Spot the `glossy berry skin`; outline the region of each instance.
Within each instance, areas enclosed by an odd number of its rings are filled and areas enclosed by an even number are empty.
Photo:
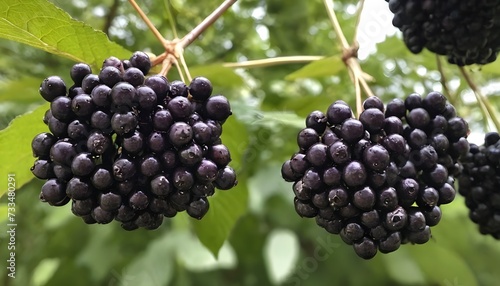
[[[44,180],[45,179],[55,178],[56,177],[53,170],[53,163],[48,160],[41,159],[37,159],[34,163],[30,170],[36,178]]]
[[[46,157],[50,154],[50,150],[52,146],[57,142],[56,137],[54,136],[50,133],[44,132],[46,133],[41,133],[35,136],[32,141],[31,145],[34,158],[35,157]]]
[[[340,100],[332,103],[324,114],[320,111],[312,111],[305,120],[306,127],[297,134],[298,151],[282,164],[281,171],[282,177],[293,184],[294,205],[297,215],[306,218],[315,218],[317,225],[334,235],[339,235],[344,242],[352,246],[356,255],[364,259],[372,259],[378,252],[386,254],[395,251],[404,243],[424,244],[430,239],[430,227],[437,225],[442,215],[440,205],[450,203],[454,200],[456,192],[453,183],[461,168],[460,156],[464,156],[470,150],[466,137],[468,128],[466,122],[458,117],[443,95],[437,92],[432,92],[423,97],[415,93],[404,98],[391,100],[385,109],[380,98],[371,97],[363,103],[364,110],[360,115],[359,120],[352,117],[352,111],[346,103]],[[487,218],[490,230],[496,222],[488,217],[493,213],[484,202],[486,194],[482,188],[473,188],[469,206],[480,205],[469,216],[475,221],[481,224],[484,232]],[[474,147],[469,157],[472,162],[480,162],[483,167],[487,162],[485,154],[476,155],[478,148]],[[480,171],[494,177],[493,167],[485,166]],[[498,141],[500,136],[489,135],[490,141]],[[461,180],[471,187],[471,178]],[[500,163],[500,151],[494,153]],[[500,193],[496,202],[500,208]],[[498,216],[498,229],[500,229],[500,216]]]
[[[121,82],[113,86],[110,96],[112,104],[121,111],[127,111],[134,106],[134,102],[136,97],[136,90],[133,85],[125,82]]]
[[[84,63],[78,63],[74,65],[73,65],[70,71],[70,76],[73,81],[75,85],[80,86],[85,76],[92,73],[92,71],[89,65]]]
[[[181,120],[185,119],[191,115],[191,103],[186,97],[178,96],[169,101],[167,107],[170,113],[175,120]]]
[[[170,85],[168,81],[164,76],[160,75],[153,75],[145,79],[144,84],[146,86],[150,87],[155,93],[157,97],[158,103],[162,103],[166,97],[170,94]]]
[[[205,110],[208,118],[219,121],[224,121],[232,114],[229,102],[227,98],[225,96],[221,95],[216,95],[209,98],[208,99],[205,104]]]
[[[91,153],[97,155],[101,155],[103,154],[111,148],[112,140],[109,136],[100,131],[93,131],[88,137],[86,144],[87,150]]]
[[[154,90],[151,88],[147,86],[140,86],[136,88],[136,99],[141,110],[145,111],[153,110],[154,108],[157,104],[157,96]]]
[[[189,92],[192,96],[193,100],[203,102],[207,100],[210,96],[212,94],[212,90],[213,90],[212,84],[207,78],[203,77],[196,77],[194,78],[193,78],[189,86]]]
[[[136,167],[132,159],[130,158],[122,158],[117,160],[116,160],[113,165],[113,175],[116,181],[124,181],[133,178],[137,172]]]
[[[186,209],[187,213],[192,217],[196,219],[201,220],[206,213],[207,213],[209,208],[209,204],[208,200],[204,197],[200,197],[199,199],[192,201]]]
[[[496,239],[499,239],[498,218],[496,214],[500,206],[500,200],[498,174],[500,147],[500,135],[496,132],[491,132],[484,135],[484,143],[480,145],[470,144],[470,149],[461,159],[463,166],[463,170],[458,179],[459,192],[465,199],[465,204],[469,211],[469,219],[473,222],[478,225],[479,232],[484,235],[489,235]],[[451,184],[445,184],[438,192],[441,199],[448,200],[454,196]],[[439,212],[435,211],[437,217]]]
[[[92,154],[88,153],[83,152],[79,154],[72,160],[71,167],[72,173],[77,176],[82,176],[82,177],[90,175],[94,170],[95,166],[94,160],[91,155]]]
[[[317,133],[322,134],[325,130],[327,126],[327,118],[325,114],[322,112],[317,110],[312,112],[306,117],[306,127],[314,129]]]
[[[72,100],[68,97],[62,96],[57,96],[51,103],[51,113],[53,117],[63,122],[70,122],[74,116],[74,114],[71,107]]]
[[[93,74],[89,65],[82,63],[75,64],[69,72],[73,82],[68,89],[60,77],[51,75],[40,84],[40,95],[52,105],[45,113],[43,120],[50,132],[43,132],[34,137],[31,143],[32,152],[36,158],[30,170],[35,177],[45,181],[39,196],[40,200],[52,206],[62,206],[71,201],[71,212],[88,224],[108,224],[114,220],[118,221],[123,229],[129,231],[141,228],[152,230],[159,228],[163,222],[164,217],[172,218],[179,212],[185,211],[194,219],[202,219],[209,210],[209,197],[215,194],[216,190],[228,190],[237,185],[236,171],[228,165],[231,161],[230,151],[222,142],[222,125],[232,113],[227,98],[221,95],[212,96],[213,86],[207,78],[195,77],[190,84],[179,81],[170,82],[162,75],[147,75],[151,67],[149,56],[142,52],[135,52],[129,59],[124,60],[111,56],[104,60],[98,74]],[[326,196],[316,196],[315,203],[325,207],[328,203]]]
[[[214,182],[214,186],[221,190],[228,190],[232,188],[237,185],[238,182],[237,179],[235,170],[230,167],[231,166],[226,166],[225,168],[219,171],[216,178]]]
[[[41,193],[40,195],[43,199],[45,201],[51,203],[56,203],[61,201],[66,197],[65,184],[64,184],[56,179],[50,179],[45,182],[41,189]]]
[[[81,86],[85,94],[90,94],[94,88],[95,87],[102,83],[100,83],[98,75],[92,74],[87,74],[82,81],[82,82]]]
[[[145,79],[143,72],[139,69],[134,67],[127,68],[124,73],[122,79],[127,82],[136,87],[143,84]]]
[[[186,144],[192,140],[193,134],[191,126],[183,122],[175,122],[171,127],[168,134],[170,141],[174,146],[178,146],[179,147]]]
[[[44,80],[41,84],[39,90],[40,95],[46,100],[46,101],[51,102],[56,98],[60,96],[65,96],[66,94],[66,85],[62,79],[60,77],[56,76],[52,76],[45,79]]]
[[[112,87],[116,84],[122,80],[122,78],[121,71],[117,68],[113,66],[105,66],[100,72],[98,76],[100,82],[108,86],[108,87]]]
[[[73,159],[77,154],[75,149],[73,145],[69,141],[63,140],[59,140],[51,147],[49,152],[50,154],[50,158],[53,162],[61,164],[68,166],[70,166]]]
[[[149,57],[146,53],[139,51],[135,52],[134,53],[129,60],[132,67],[135,67],[139,69],[143,74],[143,75],[147,75],[148,74],[151,67],[151,63]]]
[[[402,32],[404,43],[411,52],[417,54],[426,49],[438,55],[443,55],[448,58],[448,62],[460,66],[475,64],[486,64],[496,60],[499,49],[498,37],[493,31],[497,30],[499,25],[494,18],[500,7],[497,1],[487,1],[475,3],[460,3],[460,5],[447,5],[436,2],[427,2],[423,5],[416,1],[386,0],[389,4],[389,9],[395,14],[391,22]],[[468,22],[466,26],[459,25],[464,21]],[[437,101],[434,106],[439,106]]]
[[[328,123],[332,125],[337,124],[341,124],[343,121],[352,117],[352,111],[348,105],[340,103],[334,103],[328,108],[327,113],[327,117]]]
[[[121,135],[129,134],[134,131],[138,123],[136,116],[131,112],[126,112],[128,113],[115,113],[111,119],[111,126],[114,131],[116,134]]]
[[[86,94],[79,94],[74,97],[71,102],[71,108],[75,115],[79,117],[80,118],[86,118],[90,117],[95,110],[95,107],[90,96]]]

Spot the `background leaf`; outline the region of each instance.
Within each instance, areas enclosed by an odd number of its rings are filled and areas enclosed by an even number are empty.
[[[346,68],[340,56],[332,56],[323,59],[317,60],[308,64],[300,69],[293,72],[285,77],[286,80],[293,80],[301,78],[313,78],[318,77],[331,76],[335,75]]]
[[[448,249],[437,244],[436,242],[430,241],[426,246],[425,252],[418,247],[412,247],[410,251],[413,257],[427,277],[427,282],[430,284],[445,285],[468,285],[472,286],[479,285],[473,274],[470,267],[466,263],[463,258]],[[428,254],[432,255],[433,259],[429,259]]]
[[[213,197],[209,198],[210,207],[208,212],[201,221],[191,220],[195,231],[203,245],[204,245],[212,252],[215,257],[218,257],[219,250],[229,235],[236,222],[247,210],[248,195],[248,191],[246,186],[247,182],[244,174],[239,173],[237,178],[238,182],[237,186],[227,191],[216,191]],[[232,161],[229,165],[237,170],[241,167],[241,163],[247,144],[245,127],[233,117],[230,117],[223,126],[224,130],[222,137],[222,143],[226,145],[231,152]]]
[[[57,270],[60,264],[60,260],[56,258],[49,258],[42,260],[36,268],[33,275],[32,284],[34,286],[41,286],[46,285],[46,284],[54,274]]]
[[[115,43],[111,42],[104,33],[98,31],[87,25],[82,22],[74,20],[65,12],[50,2],[45,0],[3,0],[0,9],[0,37],[19,42],[35,47],[54,54],[62,56],[78,62],[85,62],[97,68],[104,59],[112,55],[121,58],[128,58],[132,55],[128,50]]]
[[[223,86],[231,87],[240,86],[244,84],[243,80],[240,76],[236,74],[234,69],[228,68],[223,66],[222,64],[217,63],[215,64],[203,65],[191,67],[189,69],[191,74],[193,78],[197,76],[202,76],[208,78],[211,82],[214,87],[218,87]],[[215,89],[214,92],[218,92]]]
[[[297,261],[299,252],[299,243],[296,234],[288,230],[282,230],[278,229],[272,231],[269,236],[264,247],[264,256],[266,259],[268,272],[272,282],[276,284],[283,283],[291,273]]]
[[[38,134],[49,130],[42,121],[44,114],[49,107],[48,103],[38,107],[33,111],[18,117],[12,121],[10,125],[5,129],[0,131],[0,160],[5,163],[0,165],[0,197],[7,191],[7,174],[15,174],[16,182],[16,190],[34,178],[29,168],[33,165],[34,160],[31,148],[31,140]]]
[[[6,81],[0,82],[0,101],[10,101],[15,102],[19,104],[27,104],[35,102],[40,101],[41,97],[38,92],[37,88],[41,83],[40,79],[33,77],[23,77],[16,80],[10,81]]]
[[[136,286],[167,285],[172,278],[174,269],[174,263],[172,258],[176,247],[177,239],[168,235],[165,235],[160,238],[148,243],[149,244],[146,250],[126,267],[123,273],[123,276],[118,277],[120,281],[120,285],[126,286],[130,285]]]
[[[229,191],[220,191],[211,198],[209,199],[210,205],[209,211],[203,218],[203,220],[199,221],[192,220],[192,222],[194,229],[200,240],[212,253],[216,257],[218,258],[219,250],[229,235],[236,222],[245,212],[247,207],[246,203],[248,194],[247,192],[245,179],[240,176],[238,179],[238,185]]]

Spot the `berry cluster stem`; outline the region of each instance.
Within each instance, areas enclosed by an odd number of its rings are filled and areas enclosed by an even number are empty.
[[[182,48],[189,46],[200,34],[213,24],[217,19],[221,17],[223,13],[233,5],[237,0],[226,0],[208,16],[197,26],[191,31],[182,38],[179,44]]]
[[[325,6],[329,17],[340,43],[342,47],[343,55],[343,60],[349,71],[350,76],[355,85],[355,87],[360,86],[362,87],[368,97],[374,96],[374,94],[370,88],[368,84],[366,79],[368,76],[363,71],[357,59],[357,55],[358,45],[356,42],[352,45],[349,44],[344,34],[341,26],[335,13],[333,6],[333,2],[330,0],[323,0]],[[361,91],[356,92],[356,101],[358,117],[361,112],[362,108],[362,104]],[[363,1],[360,6],[359,15],[360,15],[363,8]],[[357,22],[359,25],[359,20]]]
[[[149,28],[167,51],[171,50],[172,48],[170,44],[161,34],[157,29],[155,26],[149,19],[136,2],[135,0],[129,0],[129,2]]]
[[[284,57],[279,57],[263,59],[255,60],[251,60],[242,62],[224,63],[223,66],[230,68],[258,68],[272,66],[285,64],[302,63],[307,63],[325,58],[322,56],[286,56]]]
[[[440,74],[440,80],[445,96],[447,97],[451,104],[456,105],[456,96],[452,94],[450,90],[447,82],[447,78],[444,71],[440,55],[436,55],[436,61],[438,70]]]
[[[474,82],[471,77],[464,68],[465,67],[459,67],[459,69],[462,75],[475,95],[477,100],[484,115],[486,117],[488,116],[492,121],[497,131],[500,131],[500,122],[488,99],[482,94],[477,86]]]
[[[359,26],[361,20],[361,17],[365,2],[366,1],[362,0],[358,2],[359,7],[356,13],[356,23],[355,27],[360,27]],[[353,41],[356,41],[358,32],[358,30],[357,28],[354,30]]]
[[[163,1],[164,3],[165,9],[167,14],[167,18],[169,22],[170,27],[172,31],[174,38],[178,38],[178,35],[173,15],[170,8],[170,1]]]
[[[129,2],[134,8],[155,36],[162,44],[165,50],[165,52],[152,59],[152,65],[154,66],[161,63],[162,67],[161,74],[166,75],[172,66],[175,64],[182,78],[182,74],[178,59],[179,59],[188,79],[191,80],[191,76],[184,58],[183,55],[184,48],[190,45],[204,31],[213,24],[216,20],[222,16],[224,12],[230,8],[237,0],[226,0],[218,7],[198,25],[181,39],[175,39],[171,41],[165,39],[135,1],[136,0],[129,0]],[[171,19],[171,15],[168,5],[167,7]],[[173,25],[173,20],[170,20],[172,27]],[[176,34],[175,29],[174,32]]]

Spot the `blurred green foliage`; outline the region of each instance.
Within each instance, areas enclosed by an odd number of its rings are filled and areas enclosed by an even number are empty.
[[[0,267],[0,285],[148,285],[441,285],[445,286],[472,285],[497,285],[500,278],[496,263],[500,252],[500,245],[493,238],[480,235],[475,225],[470,221],[462,198],[458,197],[452,204],[443,206],[443,219],[432,231],[433,239],[425,245],[404,245],[397,251],[387,255],[379,254],[369,262],[358,258],[350,247],[318,227],[313,220],[299,218],[294,211],[291,184],[283,182],[280,175],[280,164],[296,151],[295,136],[304,123],[303,118],[312,110],[325,110],[332,101],[342,99],[354,105],[354,87],[339,58],[340,50],[321,1],[246,0],[238,2],[184,52],[193,76],[206,75],[214,84],[214,92],[224,94],[230,99],[234,115],[225,126],[223,141],[230,148],[233,159],[232,165],[239,173],[239,188],[214,195],[209,214],[201,221],[195,221],[184,214],[166,220],[159,230],[124,232],[116,222],[106,225],[86,225],[71,213],[69,206],[57,208],[40,203],[38,197],[42,181],[32,180],[16,191],[16,279],[7,278],[7,267]],[[70,60],[15,42],[1,39],[0,47],[0,128],[5,129],[12,119],[45,103],[38,94],[38,85],[47,76],[57,74],[69,81]],[[441,89],[435,56],[427,52],[417,55],[410,54],[397,35],[386,38],[369,57],[362,61],[363,70],[375,78],[371,85],[375,93],[385,101],[411,93]],[[84,0],[62,1],[53,0],[54,4],[68,12],[72,17],[107,33],[111,40],[131,51],[142,50],[159,54],[163,48],[125,0]],[[162,1],[145,0],[138,3],[168,40],[184,35],[219,5],[219,1],[174,0]],[[452,93],[450,97],[461,115],[468,119],[477,141],[487,129],[485,121],[455,66],[443,65]],[[18,140],[31,141],[28,128],[39,125],[42,118],[36,117],[18,127],[1,151],[2,172],[10,172],[9,167],[26,168],[33,159],[27,156],[28,146],[19,146]],[[309,66],[294,64],[235,71],[222,67],[221,63],[294,55],[318,55],[328,57]],[[481,68],[471,67],[474,77],[494,105],[498,104],[498,62]],[[334,1],[342,27],[349,39],[355,34],[355,1]],[[6,216],[7,195],[0,198],[0,265],[6,265],[8,240]],[[169,74],[170,81],[179,78],[173,69]],[[172,29],[170,21],[175,22],[176,32]]]

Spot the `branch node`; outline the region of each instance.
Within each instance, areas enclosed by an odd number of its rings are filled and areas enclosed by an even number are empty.
[[[359,45],[356,43],[347,48],[343,49],[342,50],[342,60],[347,66],[347,61],[352,58],[357,59],[358,57],[358,55]]]

